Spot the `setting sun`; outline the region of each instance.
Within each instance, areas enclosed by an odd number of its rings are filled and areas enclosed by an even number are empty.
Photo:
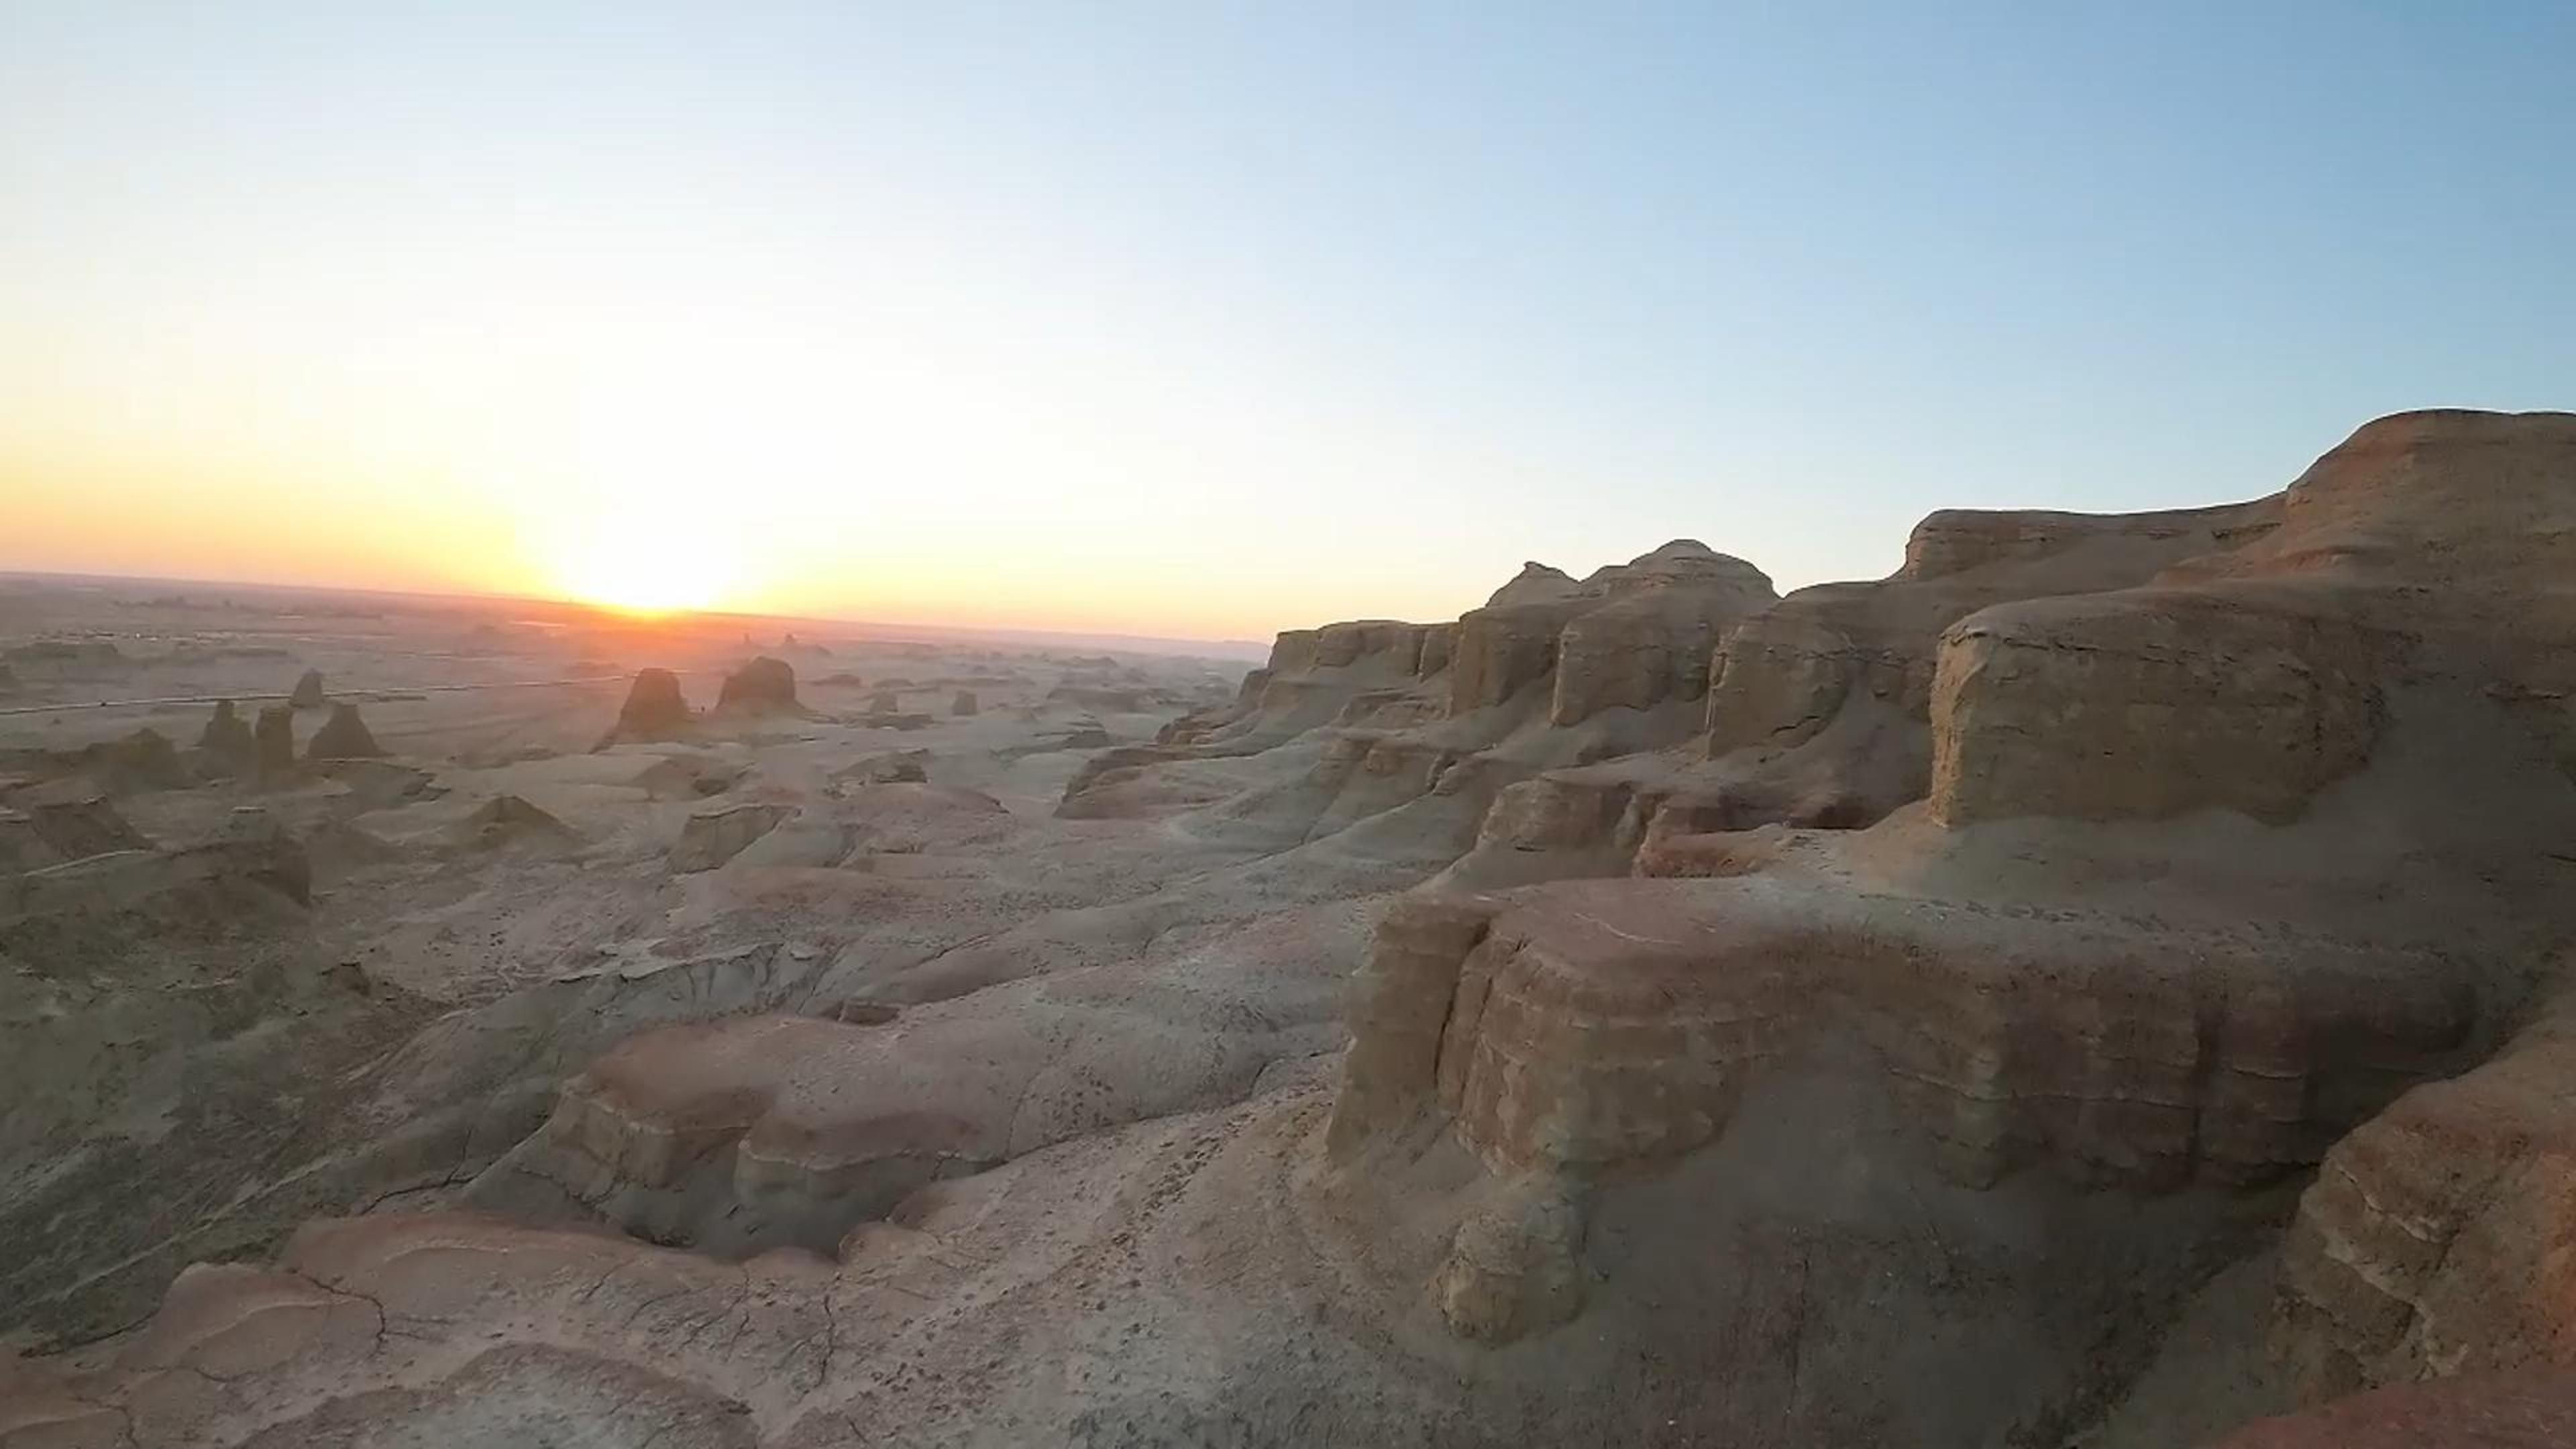
[[[735,574],[722,545],[664,521],[631,518],[600,521],[558,550],[555,586],[569,598],[631,613],[658,614],[710,608],[723,600]]]

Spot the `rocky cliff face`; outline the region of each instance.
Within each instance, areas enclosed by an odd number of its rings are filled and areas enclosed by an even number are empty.
[[[696,1442],[837,1443],[861,1423],[907,1441],[1588,1442],[2175,1444],[2372,1385],[2395,1391],[2245,1428],[2242,1443],[2405,1442],[2474,1384],[2554,1425],[2576,1374],[2568,1101],[2576,680],[2576,417],[2421,413],[2371,423],[2274,498],[2154,515],[1933,514],[1890,579],[1772,595],[1757,569],[1684,541],[1581,580],[1533,566],[1452,626],[1365,620],[1285,634],[1234,700],[1068,770],[1061,841],[1204,851],[1153,893],[1097,904],[1051,861],[986,867],[1000,887],[1077,904],[928,956],[881,938],[825,967],[786,965],[743,1014],[635,1033],[570,1074],[545,1123],[464,1190],[488,1214],[358,1219],[308,1231],[281,1267],[195,1272],[113,1364],[25,1390],[54,1426],[159,1421],[227,1443],[274,1431],[325,1441],[361,1395],[400,1423],[527,1423],[546,1404],[652,1413]],[[912,840],[864,872],[877,909],[951,868]],[[894,801],[833,796],[871,830]],[[731,863],[691,889],[754,890]],[[355,1333],[366,1303],[404,1333]],[[781,868],[781,898],[829,872]],[[1351,949],[1316,971],[1318,933]]]

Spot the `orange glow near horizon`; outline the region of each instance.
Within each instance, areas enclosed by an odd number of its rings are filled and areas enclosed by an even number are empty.
[[[560,551],[554,570],[554,589],[566,598],[630,614],[650,617],[710,609],[729,602],[728,592],[738,572],[718,551],[669,523],[627,518],[602,520]]]

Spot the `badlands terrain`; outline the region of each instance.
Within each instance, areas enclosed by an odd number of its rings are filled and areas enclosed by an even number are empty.
[[[2528,1445],[2576,1442],[2576,993],[2576,415],[2422,412],[2370,422],[2295,479],[2206,479],[2214,507],[2148,515],[1932,512],[1888,579],[1778,592],[1722,525],[1580,576],[1530,563],[1457,621],[1353,621],[1281,634],[1265,663],[736,619],[637,622],[562,607],[0,582],[0,1446],[1646,1445]]]

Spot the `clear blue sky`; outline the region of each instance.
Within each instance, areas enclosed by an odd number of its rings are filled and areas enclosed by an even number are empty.
[[[696,541],[701,517],[734,518],[727,601],[856,613],[1235,635],[1358,613],[1455,614],[1532,556],[1581,571],[1686,534],[1755,560],[1785,585],[1886,572],[1911,521],[1935,506],[2159,507],[2269,492],[2367,417],[2411,406],[2576,407],[2576,6],[2553,4],[1490,5],[37,5],[0,1],[0,480],[38,503],[0,567],[191,567],[188,548],[83,530],[77,510],[198,518],[249,486],[309,507],[329,555],[240,546],[240,572],[312,579],[581,587],[565,519],[631,502]]]

